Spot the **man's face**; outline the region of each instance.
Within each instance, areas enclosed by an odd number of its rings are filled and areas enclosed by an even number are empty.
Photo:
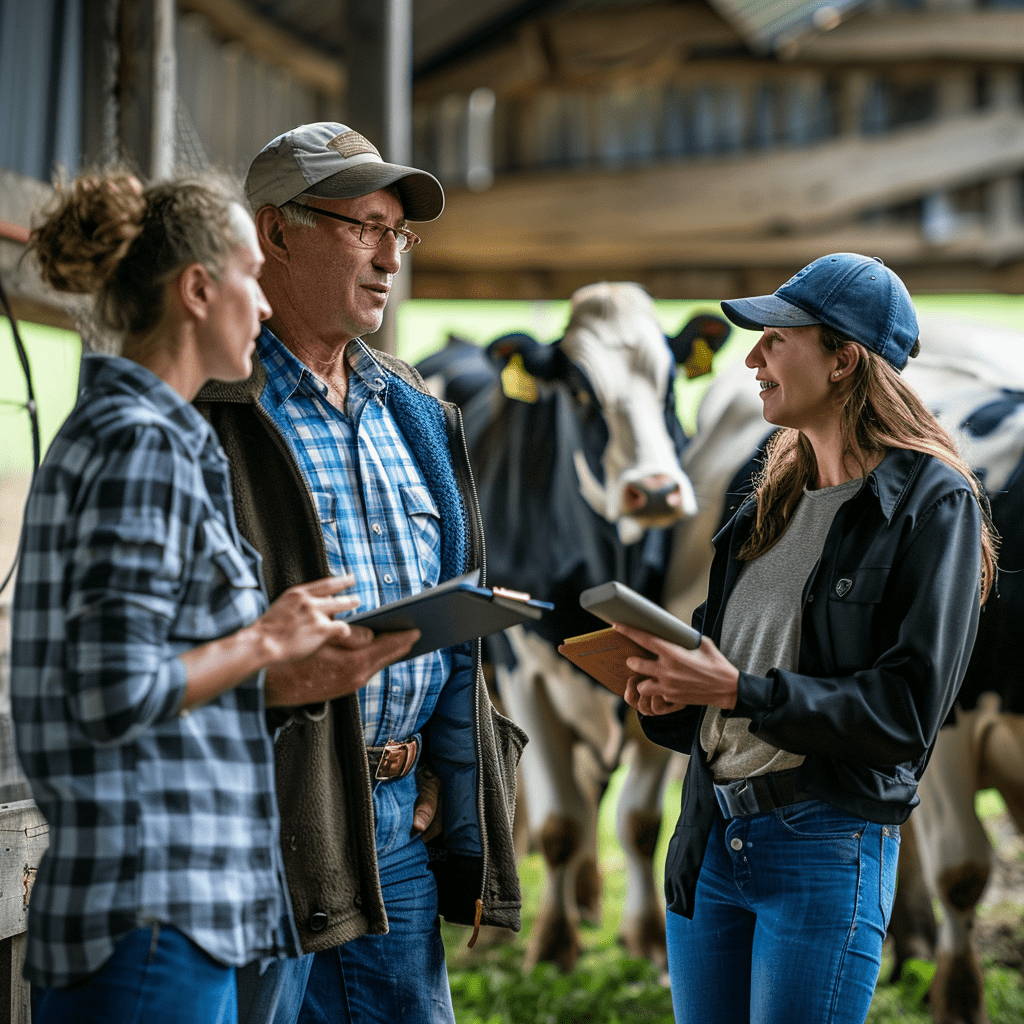
[[[380,328],[393,277],[401,267],[401,257],[393,234],[388,233],[376,248],[364,248],[359,241],[360,227],[313,214],[317,222],[315,227],[291,226],[287,229],[292,297],[302,316],[320,338],[341,343],[373,332]],[[405,227],[402,204],[392,193],[381,190],[353,199],[309,199],[309,205],[358,220],[379,222],[391,227]]]

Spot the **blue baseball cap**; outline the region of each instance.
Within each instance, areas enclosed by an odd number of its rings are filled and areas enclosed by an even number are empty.
[[[918,321],[911,298],[901,279],[878,258],[851,253],[836,253],[819,258],[798,272],[772,294],[721,302],[722,309],[730,321],[743,328],[758,331],[767,326],[787,327],[823,324],[880,355],[898,370],[902,370],[919,335]]]

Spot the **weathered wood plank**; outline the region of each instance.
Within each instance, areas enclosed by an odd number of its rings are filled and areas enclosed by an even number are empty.
[[[48,825],[36,806],[30,799],[13,803],[0,805],[0,940],[18,934],[26,929],[26,914],[31,889],[39,861],[48,846]]]
[[[970,11],[926,14],[876,15],[868,13],[854,18],[829,32],[811,35],[794,43],[786,55],[802,59],[858,62],[935,60],[1024,61],[1024,12],[1018,10],[978,9]]]

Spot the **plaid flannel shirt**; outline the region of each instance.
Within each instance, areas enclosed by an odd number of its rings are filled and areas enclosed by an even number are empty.
[[[83,360],[79,400],[48,451],[28,499],[13,610],[12,703],[19,757],[50,828],[50,845],[39,867],[29,907],[26,976],[35,985],[64,987],[100,969],[119,938],[145,921],[173,924],[219,962],[236,965],[295,950],[280,862],[272,744],[263,717],[262,673],[189,713],[180,712],[187,678],[179,654],[252,623],[267,607],[259,582],[259,557],[241,538],[235,525],[226,460],[209,425],[182,397],[148,370],[123,358],[90,355]]]
[[[356,582],[351,591],[361,599],[360,611],[369,610],[438,584],[440,572],[440,518],[419,466],[387,406],[388,372],[381,367],[361,340],[351,342],[344,355],[351,365],[344,414],[328,401],[328,388],[264,326],[257,349],[268,379],[260,402],[287,442],[309,487],[318,510],[331,572],[354,574]],[[359,695],[366,744],[381,745],[390,739],[405,740],[422,726],[451,670],[451,652],[443,650],[393,664],[372,678]]]

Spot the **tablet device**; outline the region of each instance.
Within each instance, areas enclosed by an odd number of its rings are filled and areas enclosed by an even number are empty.
[[[612,581],[584,591],[580,596],[580,605],[607,623],[621,623],[638,628],[688,649],[699,648],[701,636],[698,631],[664,609],[620,582]]]
[[[478,586],[480,573],[478,569],[397,601],[345,618],[348,623],[367,627],[378,633],[419,629],[422,634],[405,658],[411,658],[493,633],[528,620],[538,620],[544,612],[553,609],[553,604],[531,599],[528,594],[496,587],[492,589]]]

